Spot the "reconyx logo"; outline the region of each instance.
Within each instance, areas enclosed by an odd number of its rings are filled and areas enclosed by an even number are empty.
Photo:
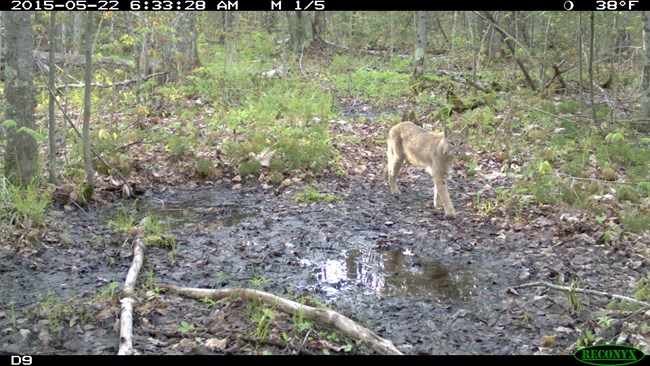
[[[574,353],[574,357],[581,362],[586,364],[602,366],[625,365],[636,363],[643,359],[645,355],[641,350],[632,347],[621,345],[605,344],[586,347],[578,350]]]

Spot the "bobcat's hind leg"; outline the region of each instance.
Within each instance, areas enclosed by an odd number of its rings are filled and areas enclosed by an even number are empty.
[[[387,158],[388,162],[385,168],[385,175],[388,181],[390,188],[392,194],[398,195],[401,193],[397,186],[396,182],[396,178],[400,171],[403,162],[395,149],[395,145],[389,139],[387,153]]]

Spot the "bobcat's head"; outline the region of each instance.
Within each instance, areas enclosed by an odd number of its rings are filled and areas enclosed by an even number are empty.
[[[444,156],[455,157],[462,155],[467,151],[468,143],[468,132],[467,127],[460,130],[453,130],[445,126],[444,134],[445,146],[443,152]]]

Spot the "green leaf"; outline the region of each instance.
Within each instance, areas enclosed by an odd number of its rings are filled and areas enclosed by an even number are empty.
[[[28,134],[33,138],[39,143],[45,140],[46,138],[47,137],[27,127],[20,127],[17,132],[24,132]]]
[[[17,125],[16,121],[12,120],[6,120],[3,122],[3,126],[6,128],[13,128],[17,127]]]
[[[543,174],[547,174],[552,172],[552,168],[549,162],[547,161],[543,161],[545,162],[541,163],[538,169],[539,173]]]

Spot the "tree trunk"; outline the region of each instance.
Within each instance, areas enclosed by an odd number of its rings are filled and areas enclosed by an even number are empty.
[[[93,12],[89,11],[86,14],[86,24],[85,45],[86,49],[85,75],[84,105],[83,116],[83,153],[86,176],[86,184],[84,190],[84,196],[86,199],[90,198],[94,190],[94,171],[91,158],[90,149],[90,144],[89,127],[91,111],[91,97],[92,79],[93,75],[92,70],[92,38],[93,16]]]
[[[489,12],[485,11],[483,13],[486,19],[490,21],[494,27],[494,28],[501,36],[503,40],[512,54],[515,60],[523,74],[528,84],[531,89],[536,91],[537,87],[531,77],[528,71],[523,62],[516,54],[515,44],[511,38],[498,24]]]
[[[644,57],[644,62],[642,84],[641,86],[642,100],[641,108],[643,117],[650,119],[650,11],[644,11],[642,15],[643,17],[643,35]]]
[[[174,23],[174,28],[179,36],[173,43],[175,49],[173,54],[184,56],[180,58],[176,58],[177,70],[181,73],[187,72],[199,66],[198,41],[196,26],[196,12],[182,12]]]
[[[593,78],[594,49],[595,45],[595,28],[594,13],[593,10],[590,14],[590,44],[588,65],[589,85],[590,100],[592,109],[592,116],[595,123],[596,121],[596,113],[594,97],[593,88],[594,79]]]
[[[486,51],[487,55],[487,59],[492,61],[501,57],[502,42],[502,38],[496,33],[496,23],[499,18],[499,13],[497,10],[494,14],[494,24],[489,22],[488,21],[487,35],[487,47]]]
[[[306,46],[307,48],[313,39],[313,34],[311,28],[311,21],[309,13],[296,11],[290,11],[286,13],[289,27],[290,35],[289,42],[292,52],[297,53],[302,51]]]
[[[584,83],[583,82],[583,31],[582,16],[582,12],[578,12],[579,20],[579,43],[578,47],[579,57],[579,93],[581,104],[584,101],[582,95]]]
[[[56,152],[55,129],[55,97],[53,93],[50,92],[48,106],[49,117],[48,126],[49,148],[49,182],[55,185],[57,180],[56,175]],[[52,11],[50,15],[49,46],[49,82],[51,90],[55,90],[55,67],[54,58],[56,43],[56,12]]]
[[[32,56],[32,50],[33,44],[31,14],[27,12],[4,12],[4,22],[6,39],[5,82],[5,120],[10,120],[16,123],[5,123],[7,140],[6,146],[5,175],[11,183],[24,185],[28,184],[36,173],[36,165],[38,156],[37,143],[34,137],[28,133],[36,130],[34,111],[34,93],[33,78],[34,62]]]
[[[427,41],[427,32],[428,28],[427,23],[427,19],[428,13],[425,11],[418,11],[418,37],[415,49],[414,60],[413,79],[416,80],[421,78],[424,71],[425,57],[426,53]]]
[[[83,25],[83,17],[82,13],[78,12],[73,12],[72,17],[73,27],[71,28],[72,32],[72,50],[79,50],[82,42],[82,38],[81,37],[83,33],[82,31]]]
[[[325,32],[327,28],[327,22],[326,13],[324,12],[315,12],[315,14],[312,21],[312,30],[313,38],[315,39],[319,39],[321,38],[321,34]]]

